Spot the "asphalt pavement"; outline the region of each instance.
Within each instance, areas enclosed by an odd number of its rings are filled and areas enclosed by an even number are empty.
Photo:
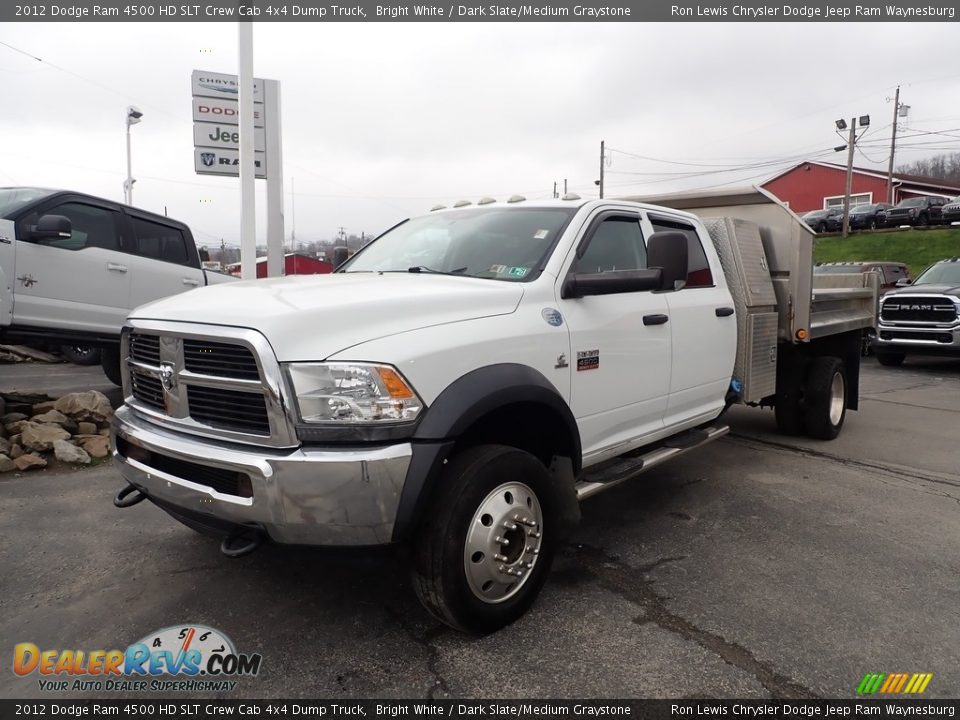
[[[842,436],[833,443],[777,436],[771,411],[735,407],[729,414],[731,435],[584,503],[582,526],[562,550],[541,597],[525,618],[485,638],[466,637],[437,624],[418,606],[398,552],[342,552],[270,546],[237,561],[221,556],[216,541],[195,534],[147,503],[117,511],[110,500],[122,483],[111,466],[0,477],[0,633],[10,654],[15,642],[32,642],[43,648],[120,649],[158,628],[199,622],[223,630],[242,651],[263,654],[261,674],[241,681],[229,697],[423,698],[468,697],[533,698],[576,697],[852,697],[865,672],[933,672],[926,697],[956,697],[960,692],[960,468],[960,361],[910,359],[902,368],[883,368],[870,359],[863,366],[861,411],[849,414]],[[36,675],[25,679],[0,671],[0,697],[41,697]],[[19,389],[64,383],[71,366],[54,366]],[[0,368],[0,389],[9,389],[8,366]]]

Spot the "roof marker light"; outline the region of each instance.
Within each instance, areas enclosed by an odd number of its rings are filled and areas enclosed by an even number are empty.
[[[430,212],[441,210],[446,208],[446,206],[441,204],[440,204],[433,206],[430,210]]]
[[[453,204],[454,209],[455,208],[459,208],[471,205],[472,204],[470,201],[466,200],[460,200]]]
[[[507,201],[507,203],[513,203],[522,202],[526,200],[525,196],[519,195],[512,195]]]
[[[496,202],[495,198],[487,196],[482,198],[478,201],[478,205],[484,205],[491,204]]]
[[[567,192],[561,199],[565,201],[580,200],[581,196],[577,194],[572,192]]]

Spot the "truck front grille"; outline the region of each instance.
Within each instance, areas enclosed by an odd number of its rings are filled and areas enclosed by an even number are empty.
[[[247,498],[252,497],[252,484],[249,476],[243,473],[183,460],[142,448],[133,446],[121,437],[116,438],[117,451],[121,456],[133,459],[151,468],[210,488],[219,493]]]
[[[275,387],[277,381],[265,379],[261,370],[263,361],[275,368],[273,357],[261,358],[270,348],[260,339],[250,340],[241,334],[236,342],[224,341],[220,335],[215,340],[189,333],[158,331],[151,328],[149,332],[133,331],[128,335],[127,369],[129,374],[128,401],[142,410],[155,415],[161,415],[165,427],[232,440],[289,447],[289,429],[282,405]],[[272,378],[280,373],[275,369],[267,377]]]
[[[187,370],[201,374],[242,379],[259,380],[260,376],[256,361],[250,350],[243,346],[218,342],[187,339],[183,343],[184,363]]]
[[[216,428],[268,436],[270,432],[269,420],[263,395],[259,393],[229,390],[191,385],[187,391],[190,415],[194,420]]]
[[[919,322],[945,324],[953,323],[957,318],[957,312],[956,305],[945,297],[913,296],[902,296],[889,298],[883,302],[880,315],[881,320],[892,322]]]

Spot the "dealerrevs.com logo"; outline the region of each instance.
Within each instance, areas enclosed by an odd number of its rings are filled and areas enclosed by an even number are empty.
[[[123,650],[41,650],[36,644],[27,642],[14,646],[13,672],[22,677],[38,676],[39,690],[52,692],[73,691],[101,691],[134,692],[147,691],[220,692],[234,690],[239,677],[258,675],[262,660],[262,655],[238,653],[233,643],[224,633],[207,626],[188,624],[168,627],[150,634]]]

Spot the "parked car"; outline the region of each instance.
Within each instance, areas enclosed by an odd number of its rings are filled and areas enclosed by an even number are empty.
[[[908,354],[960,356],[960,256],[936,262],[926,269],[911,283],[905,280],[894,290],[882,296],[876,337],[872,343],[880,364],[888,366],[900,365]]]
[[[910,280],[909,268],[903,263],[893,262],[859,261],[821,263],[816,265],[813,271],[817,274],[838,274],[868,272],[878,272],[881,278],[880,287],[881,291],[891,290],[895,288],[898,282],[904,279]]]
[[[842,227],[843,217],[843,208],[832,207],[822,210],[809,211],[800,218],[815,232],[820,233],[837,231]]]
[[[883,227],[886,221],[886,216],[887,210],[891,209],[893,205],[889,203],[871,203],[858,205],[850,209],[849,220],[849,225],[850,229],[875,229],[879,227]]]
[[[922,196],[905,199],[886,211],[886,226],[893,226],[907,225],[914,226],[926,226],[941,223],[942,208],[948,199],[938,196]]]
[[[0,188],[0,336],[5,341],[53,345],[101,347],[101,362],[108,379],[120,385],[119,351],[121,327],[130,310],[146,303],[204,285],[236,281],[229,276],[202,270],[199,253],[189,228],[181,222],[108,200],[76,192],[27,187]]]
[[[956,197],[943,206],[941,218],[944,224],[949,224],[960,221],[960,197]]]

